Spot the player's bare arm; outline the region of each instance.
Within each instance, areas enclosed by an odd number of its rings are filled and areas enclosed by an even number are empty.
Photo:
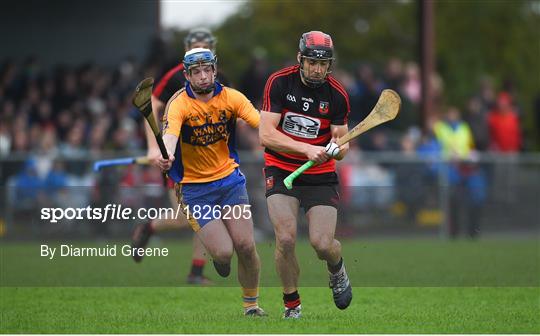
[[[332,138],[331,142],[336,143],[339,138],[343,136],[348,133],[348,128],[347,124],[343,125],[331,125],[331,130]],[[344,145],[339,146],[339,153],[336,155],[332,157],[337,160],[342,160],[345,156],[347,153],[349,149],[349,143],[342,144]]]
[[[259,129],[259,136],[261,145],[277,151],[294,154],[305,155],[309,160],[313,161],[317,164],[320,164],[328,160],[331,157],[325,153],[325,148],[321,146],[317,146],[297,141],[283,134],[276,129],[279,123],[281,117],[280,114],[265,111],[261,111],[261,123]]]
[[[173,162],[175,158],[174,155],[176,146],[179,138],[171,134],[165,134],[163,137],[163,141],[167,150],[167,151],[169,158],[168,160],[164,159],[162,155],[160,153],[159,158],[157,164],[158,162],[158,167],[163,171],[167,171],[171,169],[172,165]]]

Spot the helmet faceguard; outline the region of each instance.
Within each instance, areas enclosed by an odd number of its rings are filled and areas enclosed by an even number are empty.
[[[203,42],[208,44],[210,50],[215,51],[215,46],[217,42],[217,38],[211,33],[211,31],[205,28],[195,28],[190,30],[188,34],[184,40],[185,49],[188,50],[192,49],[192,45],[197,42]]]
[[[190,82],[191,87],[195,93],[202,94],[206,94],[211,92],[214,88],[214,83],[216,74],[216,70],[217,58],[211,50],[202,48],[195,48],[185,53],[183,62],[185,71],[190,75],[193,68],[207,65],[211,65],[213,70],[214,74],[211,85],[203,88],[197,86]]]
[[[330,35],[324,33],[319,31],[309,31],[311,32],[304,33],[301,38],[299,43],[300,63],[300,74],[304,82],[311,87],[320,87],[326,80],[326,76],[331,72],[331,68],[334,57],[333,43]],[[303,59],[323,60],[327,60],[331,63],[322,80],[309,78],[306,74],[303,67],[304,64]]]

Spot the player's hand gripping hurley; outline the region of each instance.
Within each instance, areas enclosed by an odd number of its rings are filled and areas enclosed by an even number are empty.
[[[399,96],[395,91],[388,89],[382,91],[382,93],[373,109],[367,117],[342,137],[337,140],[337,145],[341,146],[347,143],[356,137],[374,127],[386,122],[394,119],[397,115],[400,109],[401,104],[401,100]],[[297,169],[284,179],[284,183],[287,189],[292,189],[293,181],[305,171],[315,164],[313,161],[309,161]]]
[[[132,100],[133,105],[140,111],[145,118],[149,124],[155,137],[161,153],[164,159],[168,160],[169,158],[166,148],[163,142],[162,137],[161,131],[158,126],[154,117],[152,110],[151,98],[154,80],[154,79],[150,77],[141,81],[137,86],[134,94]]]

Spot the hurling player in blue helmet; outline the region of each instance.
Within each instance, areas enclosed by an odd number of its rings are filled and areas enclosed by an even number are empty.
[[[184,87],[186,82],[184,75],[184,64],[178,61],[178,64],[169,70],[157,81],[152,93],[151,99],[154,116],[156,120],[161,120],[166,104],[173,95]],[[132,235],[132,247],[137,248],[142,248],[146,247],[149,241],[154,234],[167,230],[187,228],[190,225],[183,218],[177,219],[159,218],[136,226]],[[195,235],[193,241],[190,272],[187,277],[187,283],[191,284],[208,285],[212,283],[203,273],[204,267],[207,261],[207,253],[199,239]],[[197,48],[204,48],[209,49],[215,52],[217,39],[208,28],[201,27],[190,29],[184,40],[185,52]],[[147,144],[147,156],[150,163],[156,167],[160,154],[159,148],[150,127],[146,124],[145,129]],[[169,179],[165,182],[167,186],[169,199],[174,209],[178,207],[174,190],[174,182]],[[230,84],[222,74],[218,74],[219,82],[227,86]],[[133,257],[136,262],[142,262],[143,255],[134,254]]]
[[[239,158],[235,148],[235,140],[237,120],[243,120],[254,129],[258,127],[260,119],[259,113],[241,92],[225,86],[216,81],[216,58],[210,49],[196,48],[186,52],[183,60],[184,72],[187,82],[185,88],[179,91],[169,100],[164,115],[163,140],[169,155],[168,161],[160,156],[159,165],[162,170],[169,172],[169,177],[174,180],[177,199],[186,218],[212,258],[216,271],[223,277],[229,276],[231,269],[230,264],[235,251],[238,259],[238,280],[242,288],[244,314],[248,316],[262,316],[266,315],[258,305],[260,262],[255,246],[253,221],[246,186],[246,178],[240,170]]]
[[[191,88],[195,93],[204,95],[209,93],[213,91],[215,82],[216,70],[217,57],[213,54],[211,50],[202,48],[196,48],[186,52],[185,56],[183,61],[185,72],[191,75],[191,71],[193,67],[205,65],[211,65],[213,72],[213,80],[207,82],[207,84],[202,85],[194,82],[189,82]]]

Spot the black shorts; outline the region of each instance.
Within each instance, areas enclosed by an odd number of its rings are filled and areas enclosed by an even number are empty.
[[[313,175],[314,174],[302,174],[294,180],[292,190],[288,190],[284,185],[283,181],[291,172],[272,166],[266,166],[264,170],[266,197],[276,194],[281,194],[291,196],[299,200],[301,206],[306,213],[312,207],[318,205],[324,205],[331,206],[337,209],[340,198],[338,190],[338,178],[336,172]]]

